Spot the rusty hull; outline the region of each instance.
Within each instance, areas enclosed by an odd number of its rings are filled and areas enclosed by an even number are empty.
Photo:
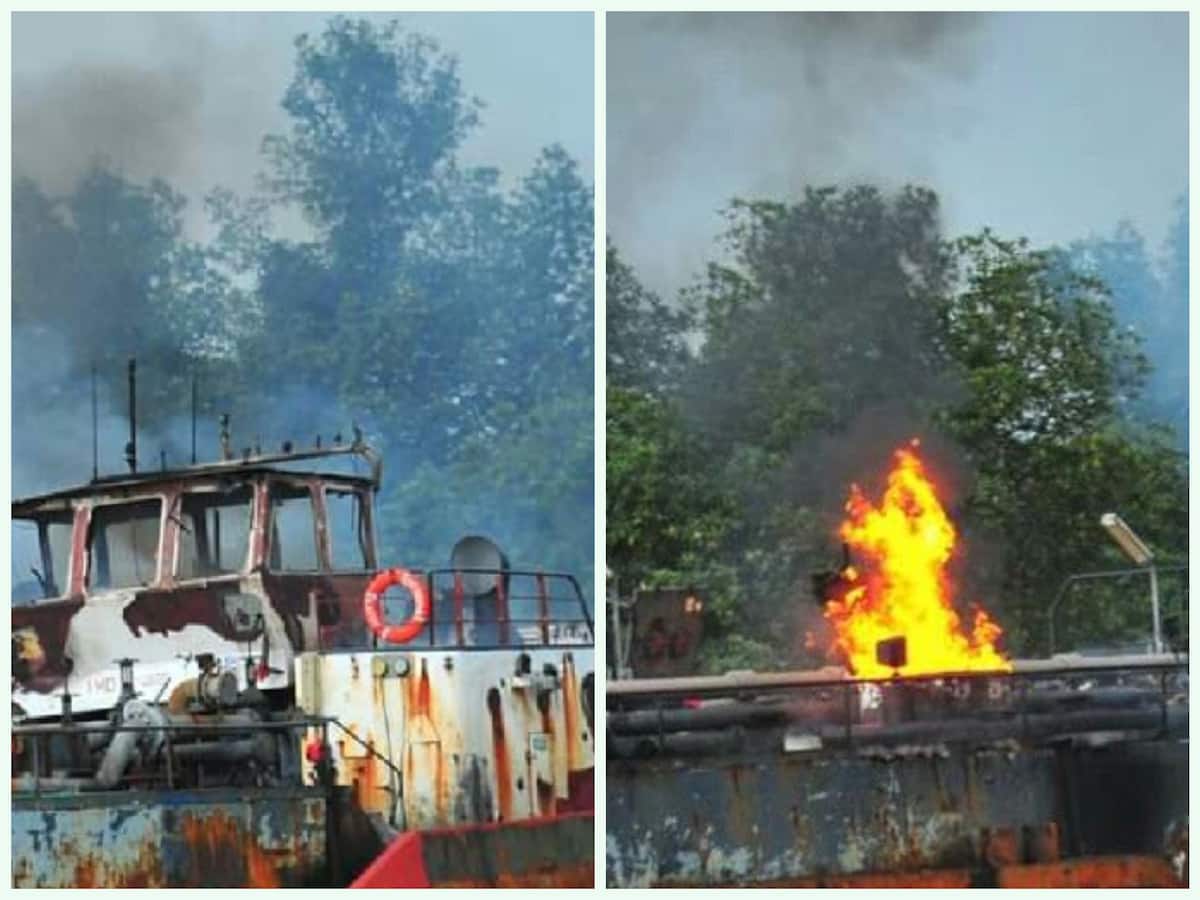
[[[948,745],[905,748],[889,757],[820,753],[785,753],[687,759],[608,760],[607,778],[607,883],[614,887],[749,885],[776,886],[861,886],[1001,884],[1051,886],[1185,884],[1188,762],[1186,741],[1117,743],[1103,748],[1023,748],[1013,745],[985,749]]]
[[[326,799],[320,791],[301,788],[272,788],[244,792],[223,789],[186,792],[125,792],[17,797],[12,809],[12,866],[14,887],[270,887],[316,885],[327,878],[326,837]]]
[[[354,736],[331,732],[333,764],[340,784],[350,787],[363,809],[379,813],[398,830],[452,827],[471,822],[511,821],[592,809],[593,732],[583,684],[592,675],[593,657],[591,647],[536,647],[486,650],[383,650],[347,653],[302,654],[297,661],[297,705],[310,715],[337,717]],[[312,762],[306,760],[306,779],[316,773]]]

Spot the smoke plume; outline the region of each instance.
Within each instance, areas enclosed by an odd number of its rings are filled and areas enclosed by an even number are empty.
[[[860,13],[696,14],[615,14],[608,18],[608,190],[610,231],[648,285],[668,296],[698,268],[720,226],[716,208],[734,195],[795,196],[804,185],[860,180],[892,187],[930,174],[923,145],[938,138],[924,125],[921,134],[904,141],[903,114],[915,105],[931,102],[931,85],[964,79],[971,73],[981,16],[959,13]],[[894,154],[891,184],[870,164],[885,133]],[[947,122],[957,118],[949,108]]]

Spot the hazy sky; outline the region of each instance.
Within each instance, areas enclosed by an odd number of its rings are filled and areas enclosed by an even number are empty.
[[[13,15],[13,168],[36,177],[53,191],[66,190],[94,156],[104,156],[135,180],[159,174],[194,199],[218,183],[247,194],[261,165],[260,144],[264,134],[286,128],[287,120],[279,105],[294,70],[294,37],[302,31],[317,36],[331,15],[316,13],[30,13]],[[467,162],[497,165],[509,181],[527,172],[540,148],[552,142],[564,144],[590,182],[593,168],[593,30],[591,13],[365,14],[376,21],[399,17],[409,28],[431,35],[458,57],[464,90],[484,100],[483,125],[462,151]]]
[[[1188,152],[1187,25],[1186,14],[1001,13],[831,16],[818,14],[732,15],[609,14],[608,25],[608,229],[621,251],[649,284],[661,291],[677,288],[710,255],[722,222],[717,212],[733,195],[786,196],[806,184],[862,180],[893,186],[912,181],[934,187],[942,198],[947,231],[958,233],[988,225],[1005,235],[1025,235],[1037,243],[1063,242],[1112,229],[1121,217],[1134,221],[1157,251],[1177,196],[1186,189]]]

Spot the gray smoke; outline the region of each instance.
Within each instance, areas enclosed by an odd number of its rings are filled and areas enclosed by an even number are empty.
[[[69,68],[13,72],[13,165],[15,173],[35,179],[48,193],[67,194],[93,163],[101,162],[138,182],[195,170],[204,166],[199,154],[203,135],[201,115],[207,81],[203,67],[208,42],[206,32],[187,19],[173,16],[146,19],[153,44],[188,47],[188,52],[173,55],[169,62],[84,62]]]
[[[804,185],[860,180],[892,187],[931,175],[923,146],[939,137],[928,128],[932,86],[967,78],[976,55],[981,15],[960,13],[802,13],[696,14],[615,14],[608,17],[608,191],[610,232],[648,285],[668,296],[688,278],[711,252],[711,240],[721,225],[716,208],[733,196],[795,196]],[[877,171],[873,149],[886,134],[894,158],[886,173]],[[903,115],[915,107],[921,108],[922,133],[904,140]],[[951,127],[958,118],[950,108],[941,110]]]

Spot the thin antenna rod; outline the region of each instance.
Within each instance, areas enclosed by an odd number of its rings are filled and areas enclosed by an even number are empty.
[[[194,466],[197,462],[197,396],[198,392],[197,383],[197,377],[194,372],[192,377],[191,406],[191,462]]]
[[[97,369],[94,362],[91,368],[91,396],[92,434],[93,480],[98,479],[98,409],[97,386]]]
[[[137,438],[136,415],[136,358],[130,358],[128,365],[129,419],[130,436],[126,448],[126,460],[131,472],[137,472]]]

